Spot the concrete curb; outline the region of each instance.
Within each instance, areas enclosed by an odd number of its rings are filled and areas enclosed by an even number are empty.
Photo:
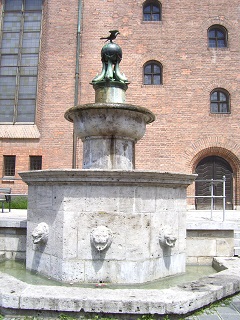
[[[0,306],[4,314],[28,311],[41,311],[47,314],[52,312],[97,313],[104,313],[120,315],[141,314],[153,314],[164,315],[168,314],[183,315],[240,291],[240,259],[235,257],[231,258],[215,258],[213,264],[219,270],[223,270],[216,274],[201,278],[199,280],[186,283],[172,288],[159,290],[128,289],[86,288],[55,286],[29,285],[10,276],[0,272]]]

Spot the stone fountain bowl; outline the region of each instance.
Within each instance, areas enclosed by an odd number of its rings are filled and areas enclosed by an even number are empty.
[[[90,104],[78,105],[67,110],[64,117],[69,121],[74,123],[74,128],[76,133],[79,138],[84,139],[87,137],[105,136],[120,137],[126,138],[137,141],[142,138],[145,132],[146,125],[154,121],[155,117],[153,113],[146,108],[129,104],[121,103],[94,103]]]

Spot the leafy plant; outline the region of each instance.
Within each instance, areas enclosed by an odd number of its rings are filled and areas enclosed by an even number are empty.
[[[154,320],[155,318],[151,315],[142,315],[141,318],[136,319],[138,320]]]
[[[60,320],[76,320],[76,318],[70,316],[65,314],[60,314],[59,316]]]

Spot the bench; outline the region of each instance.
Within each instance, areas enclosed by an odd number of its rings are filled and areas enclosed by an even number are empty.
[[[0,188],[0,201],[2,204],[2,212],[4,212],[4,202],[8,203],[9,213],[11,210],[11,188]]]

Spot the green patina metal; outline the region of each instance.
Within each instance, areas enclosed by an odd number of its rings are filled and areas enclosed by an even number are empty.
[[[119,65],[122,59],[122,50],[120,46],[113,42],[108,42],[110,43],[105,44],[102,49],[101,52],[102,70],[100,74],[98,75],[93,79],[91,84],[95,85],[96,84],[100,84],[109,86],[112,83],[119,83],[119,85],[123,84],[125,85],[129,84],[128,80],[124,74],[120,72]]]

